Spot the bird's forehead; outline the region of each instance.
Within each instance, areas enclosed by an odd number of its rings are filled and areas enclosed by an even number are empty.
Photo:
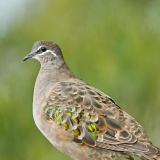
[[[53,42],[49,41],[39,41],[35,42],[32,48],[32,51],[35,51],[39,49],[40,47],[44,46],[50,49],[52,49],[56,48],[57,45]]]

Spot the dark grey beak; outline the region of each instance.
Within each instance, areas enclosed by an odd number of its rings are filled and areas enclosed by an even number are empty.
[[[35,53],[31,53],[29,54],[23,58],[23,61],[25,61],[35,56]]]

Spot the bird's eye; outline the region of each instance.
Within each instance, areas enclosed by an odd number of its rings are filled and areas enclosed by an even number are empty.
[[[42,52],[44,52],[48,49],[46,47],[42,47],[40,50]]]

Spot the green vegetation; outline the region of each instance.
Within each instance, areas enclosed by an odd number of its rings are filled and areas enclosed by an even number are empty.
[[[0,97],[0,159],[5,160],[70,160],[70,158],[56,150],[44,137],[35,126],[32,116],[32,99],[34,83],[40,66],[34,59],[23,63],[21,59],[29,53],[34,42],[41,39],[51,40],[57,43],[62,49],[67,63],[73,71],[77,75],[92,85],[103,91],[113,98],[120,106],[144,126],[154,144],[160,147],[160,141],[159,137],[160,133],[160,54],[160,22],[159,18],[160,12],[160,1],[156,0],[151,1],[125,0],[116,0],[112,1],[106,0],[48,0],[44,1],[36,1],[28,3],[25,8],[26,12],[13,21],[6,33],[0,36]]]

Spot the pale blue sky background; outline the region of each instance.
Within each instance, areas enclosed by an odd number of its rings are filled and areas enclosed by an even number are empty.
[[[14,20],[20,18],[20,17],[25,11],[27,3],[28,5],[30,1],[30,0],[0,0],[0,26],[1,34],[3,34],[8,28],[11,23],[14,23]],[[16,24],[16,21],[15,22]]]

